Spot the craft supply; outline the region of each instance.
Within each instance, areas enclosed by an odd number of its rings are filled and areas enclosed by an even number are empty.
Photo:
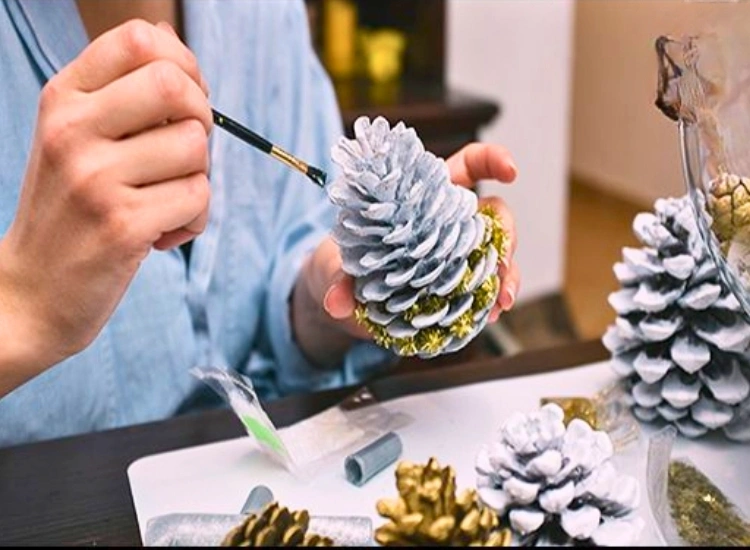
[[[271,490],[266,485],[258,485],[252,489],[241,509],[241,514],[252,514],[262,511],[267,506],[273,502],[274,496]]]
[[[373,477],[399,458],[403,449],[400,437],[394,432],[389,432],[361,449],[347,456],[344,461],[345,473],[347,480],[356,486],[362,486]]]
[[[557,404],[547,404],[537,411],[528,414],[514,413],[500,429],[496,440],[482,446],[476,458],[477,485],[479,497],[485,505],[496,511],[503,521],[508,523],[522,545],[581,543],[592,543],[599,546],[631,546],[636,543],[644,522],[633,513],[640,501],[640,488],[635,478],[617,473],[611,461],[613,446],[609,436],[576,417],[565,426],[563,410]]]
[[[558,406],[563,410],[564,416],[563,421],[566,426],[574,419],[577,418],[582,420],[589,424],[593,429],[601,429],[601,421],[597,403],[592,399],[584,397],[545,397],[540,400],[540,405],[543,406],[552,403]]]
[[[292,168],[304,174],[318,186],[323,187],[326,185],[327,175],[323,170],[310,165],[296,157],[225,115],[213,109],[212,110],[214,123],[236,137],[271,156]]]
[[[243,514],[171,514],[153,517],[147,524],[144,540],[144,546],[180,546],[203,547],[219,546],[229,532],[246,520],[248,516]],[[369,517],[349,516],[320,516],[312,515],[309,519],[309,531],[332,540],[335,545],[355,547],[372,545],[373,537],[372,521]]]
[[[505,256],[507,240],[499,219],[491,208],[479,209],[477,195],[465,187],[453,184],[445,161],[428,152],[414,130],[400,122],[393,127],[381,116],[371,122],[367,117],[359,117],[354,125],[355,140],[343,138],[332,151],[332,158],[341,168],[341,173],[327,188],[330,199],[341,208],[333,236],[341,250],[343,270],[355,279],[356,319],[370,333],[377,344],[400,355],[427,358],[461,349],[477,336],[488,320],[499,291],[498,262]]]
[[[736,546],[745,547],[750,546],[750,524],[739,515],[736,509],[723,493],[702,473],[696,468],[688,463],[677,460],[670,462],[668,480],[668,497],[672,517],[676,524],[678,532],[684,541],[693,546],[714,547]]]
[[[395,499],[382,499],[377,502],[377,513],[390,520],[375,531],[375,540],[383,546],[509,546],[511,537],[509,531],[498,529],[498,519],[492,511],[481,506],[474,490],[466,490],[456,495],[455,471],[449,466],[441,468],[436,458],[432,458],[424,465],[401,461],[396,468],[396,481],[399,497]]]
[[[564,416],[563,422],[567,426],[573,419],[578,418],[589,424],[592,428],[606,432],[609,436],[616,451],[622,449],[629,444],[637,441],[640,430],[637,420],[632,413],[632,398],[626,385],[620,382],[608,385],[590,397],[576,396],[565,397],[561,396],[547,396],[540,399],[540,407],[553,402],[563,410]]]
[[[655,204],[655,213],[638,213],[633,222],[634,233],[644,247],[623,249],[623,262],[614,266],[615,275],[623,287],[610,295],[609,302],[618,315],[603,337],[603,342],[612,354],[612,367],[626,382],[634,402],[633,413],[643,421],[664,421],[672,423],[687,437],[698,437],[712,430],[721,430],[728,438],[741,441],[750,439],[750,424],[742,411],[750,394],[750,372],[748,350],[750,343],[750,325],[744,316],[740,304],[722,278],[699,233],[696,219],[689,197],[675,199],[658,199]]]

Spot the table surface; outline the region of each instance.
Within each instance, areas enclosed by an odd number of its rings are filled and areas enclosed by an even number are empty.
[[[238,437],[244,433],[242,426],[228,409],[181,416],[164,421],[56,440],[0,449],[0,545],[78,545],[139,546],[140,536],[126,473],[129,465],[138,458],[167,451]],[[426,366],[408,372],[396,373],[370,382],[368,386],[374,395],[382,401],[413,394],[501,378],[546,372],[602,360],[608,356],[600,341],[590,341],[506,357],[486,359],[432,369]],[[335,404],[355,389],[344,389],[292,396],[268,403],[265,409],[279,427],[296,422]]]

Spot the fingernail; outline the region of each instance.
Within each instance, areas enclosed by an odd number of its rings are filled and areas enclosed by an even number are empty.
[[[510,260],[507,256],[503,256],[500,261],[501,275],[502,275],[506,274],[509,270],[510,266]]]
[[[515,300],[515,291],[510,287],[508,287],[503,294],[502,301],[502,306],[504,311],[509,311],[513,307]]]
[[[508,161],[509,168],[510,167],[512,170],[515,178],[516,175],[517,177],[518,171],[518,170],[517,166],[513,160],[512,159]]]
[[[174,28],[169,22],[165,21],[158,21],[156,25],[157,27],[167,31],[175,35],[177,34],[175,29]]]
[[[336,287],[336,284],[332,284],[326,292],[323,299],[323,308],[328,314],[332,316],[331,308],[330,303],[331,297]]]

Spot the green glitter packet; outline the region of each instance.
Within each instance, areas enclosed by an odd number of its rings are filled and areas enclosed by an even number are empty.
[[[235,371],[213,367],[191,368],[191,374],[212,388],[230,407],[261,451],[301,480],[310,479],[332,464],[342,464],[345,456],[391,431],[405,427],[414,420],[408,415],[388,408],[379,403],[366,387],[360,388],[339,404],[288,427],[278,430],[263,408],[250,379]]]
[[[651,437],[649,443],[647,473],[647,487],[653,516],[667,546],[696,546],[705,547],[750,546],[750,523],[747,518],[702,471],[686,458],[676,458],[672,456],[672,447],[678,431],[673,427],[668,426]]]
[[[293,473],[297,471],[295,461],[273,423],[264,410],[249,378],[231,370],[214,367],[192,368],[190,373],[206,384],[225,400],[242,423],[246,431],[256,442],[262,451],[285,468]]]

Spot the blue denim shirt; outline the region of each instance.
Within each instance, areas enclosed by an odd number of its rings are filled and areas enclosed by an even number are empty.
[[[371,344],[356,345],[339,369],[321,370],[309,365],[292,339],[288,300],[304,256],[318,244],[334,221],[335,211],[324,193],[303,176],[216,128],[210,138],[212,200],[207,230],[194,241],[188,266],[180,250],[151,251],[109,322],[90,347],[21,386],[0,400],[0,446],[167,418],[181,409],[200,384],[187,372],[192,366],[213,365],[232,368],[250,374],[261,394],[269,398],[291,392],[331,387],[360,380],[387,362],[388,356]],[[184,28],[189,46],[195,52],[210,87],[212,105],[295,154],[332,173],[329,150],[342,131],[333,90],[312,49],[303,1],[187,0],[183,4]],[[74,0],[3,0],[0,13],[0,234],[6,231],[14,216],[34,126],[39,92],[48,78],[72,60],[88,43]]]

